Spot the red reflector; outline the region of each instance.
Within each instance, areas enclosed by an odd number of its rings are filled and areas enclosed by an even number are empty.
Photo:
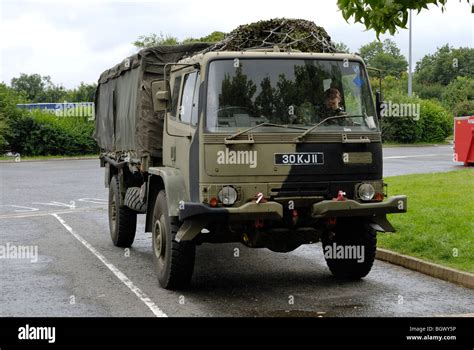
[[[214,198],[211,198],[209,203],[211,207],[216,207],[218,203],[218,202],[217,198],[213,197]]]

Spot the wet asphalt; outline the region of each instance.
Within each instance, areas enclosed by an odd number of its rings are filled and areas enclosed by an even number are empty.
[[[0,245],[36,246],[38,250],[37,262],[30,259],[0,259],[0,316],[156,316],[156,309],[168,316],[316,316],[322,317],[359,316],[401,316],[474,315],[474,291],[387,263],[376,261],[374,268],[366,278],[360,281],[344,282],[333,278],[326,266],[320,244],[305,245],[290,253],[274,253],[265,249],[251,249],[239,244],[205,244],[197,248],[196,265],[191,288],[184,291],[167,291],[159,287],[152,266],[151,237],[145,233],[141,215],[134,245],[129,251],[114,247],[109,239],[106,205],[107,192],[103,184],[103,169],[99,168],[98,160],[0,163]],[[388,148],[384,150],[384,176],[421,172],[446,171],[462,168],[458,163],[452,163],[452,150],[450,146],[433,147],[406,147]],[[83,242],[87,243],[105,262],[87,248]],[[139,295],[130,288],[130,283],[140,291]],[[68,226],[69,231],[58,219]],[[130,282],[124,283],[123,276]]]

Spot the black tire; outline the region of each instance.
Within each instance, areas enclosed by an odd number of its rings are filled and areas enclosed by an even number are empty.
[[[112,177],[109,187],[109,199],[108,204],[109,224],[110,234],[113,244],[118,247],[130,247],[133,243],[136,231],[137,213],[129,208],[123,205],[122,197],[120,191],[119,179],[117,175]]]
[[[153,247],[153,262],[157,275],[159,283],[163,288],[172,290],[185,288],[189,286],[194,269],[195,253],[195,244],[189,241],[181,242],[174,241],[176,234],[180,226],[171,222],[168,211],[166,193],[163,189],[158,195],[154,206],[152,235]]]
[[[363,246],[364,250],[363,261],[360,261],[356,258],[349,259],[333,258],[327,258],[325,253],[326,262],[333,275],[339,278],[354,280],[365,277],[370,271],[373,265],[375,259],[377,240],[376,236],[377,232],[364,221],[360,221],[348,219],[338,219],[338,222],[333,231],[323,235],[322,240],[323,252],[327,251],[326,247],[334,248],[334,242],[338,246]]]
[[[124,205],[125,205],[131,209],[139,213],[145,213],[147,205],[140,200],[140,194],[141,188],[139,187],[131,187],[127,189],[124,201]]]

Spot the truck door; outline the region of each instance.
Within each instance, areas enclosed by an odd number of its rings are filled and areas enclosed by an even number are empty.
[[[197,70],[185,72],[181,75],[176,77],[173,88],[172,107],[168,119],[168,126],[167,131],[170,143],[169,158],[165,156],[169,161],[167,165],[180,169],[186,181],[186,185],[189,193],[193,194],[190,184],[190,169],[193,162],[198,160],[192,158],[191,154],[197,154],[197,152],[192,152],[192,147],[199,147],[195,141],[198,119],[198,106],[199,94],[200,76]],[[178,90],[180,96],[176,96]]]

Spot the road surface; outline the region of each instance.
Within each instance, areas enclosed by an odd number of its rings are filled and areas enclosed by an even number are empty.
[[[152,266],[151,237],[144,232],[143,217],[140,217],[135,243],[129,251],[114,247],[109,239],[106,205],[107,191],[103,185],[103,169],[99,168],[98,160],[0,163],[0,247],[32,247],[31,254],[27,259],[0,259],[0,316],[269,316],[406,316],[471,315],[474,311],[474,291],[387,263],[376,261],[373,271],[363,280],[354,282],[342,282],[333,278],[327,268],[319,244],[303,246],[288,254],[273,253],[265,249],[250,249],[238,244],[213,245],[207,244],[198,247],[195,270],[191,289],[177,292],[163,290],[158,285]],[[390,148],[385,150],[385,176],[417,172],[444,171],[461,168],[453,163],[449,146],[438,147]],[[37,260],[33,248],[37,247]]]

